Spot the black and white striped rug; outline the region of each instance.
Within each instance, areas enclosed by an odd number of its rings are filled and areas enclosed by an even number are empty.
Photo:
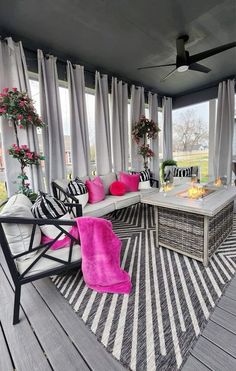
[[[152,206],[141,204],[137,204],[111,214],[106,217],[112,221],[114,231],[122,241],[123,245],[121,259],[123,268],[130,273],[132,278],[133,290],[130,295],[106,294],[97,293],[86,287],[80,271],[52,278],[55,284],[65,298],[108,351],[128,369],[144,371],[166,370],[170,371],[180,369],[187,358],[191,349],[202,330],[227,284],[234,275],[236,268],[236,218],[234,222],[234,230],[211,260],[207,268],[197,261],[164,248],[156,249],[155,244],[154,211]]]

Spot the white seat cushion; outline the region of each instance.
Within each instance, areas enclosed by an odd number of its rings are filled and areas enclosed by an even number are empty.
[[[39,260],[26,275],[25,277],[43,272],[47,270],[62,266],[62,264],[56,261],[51,260],[46,258],[40,258]],[[65,261],[69,260],[68,259],[69,253],[69,247],[59,249],[55,250],[51,250],[49,249],[46,254]],[[18,261],[16,262],[19,273],[22,274],[33,262],[38,256],[41,252],[37,252],[37,254],[33,257],[29,259],[22,261]],[[80,245],[74,245],[72,255],[72,257],[71,261],[73,262],[78,261],[81,259],[81,254]]]
[[[12,255],[16,255],[28,251],[30,242],[33,225],[31,224],[20,224],[4,223],[3,225],[4,231],[6,235]],[[0,213],[1,217],[9,217],[30,218],[35,219],[31,211],[32,203],[27,197],[22,194],[18,194],[11,197],[5,205]],[[35,247],[39,245],[41,240],[41,234],[40,227],[36,226],[35,234],[33,243],[32,247]],[[24,260],[35,255],[37,252],[33,252],[18,259]]]
[[[115,210],[115,206],[114,201],[110,198],[114,196],[105,196],[107,197],[103,200],[93,204],[89,204],[89,203],[84,207],[83,212],[83,216],[89,216],[100,217]]]
[[[140,202],[141,197],[141,193],[139,192],[129,192],[122,196],[107,196],[107,198],[111,199],[115,204],[115,209],[119,209],[130,206],[131,205]]]

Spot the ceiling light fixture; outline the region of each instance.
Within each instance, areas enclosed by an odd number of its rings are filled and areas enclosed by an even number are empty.
[[[188,70],[189,68],[189,66],[187,65],[181,65],[183,66],[179,66],[177,69],[178,72],[184,72]]]

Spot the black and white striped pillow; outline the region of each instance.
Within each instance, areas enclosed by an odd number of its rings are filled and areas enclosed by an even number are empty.
[[[149,180],[150,180],[150,175],[151,177],[150,170],[151,169],[149,169],[139,172],[131,171],[131,174],[139,174],[140,176],[140,182],[145,182]]]
[[[75,179],[69,182],[68,187],[68,192],[73,195],[75,196],[78,195],[86,194],[88,191],[86,186],[79,178],[75,178]]]
[[[192,175],[193,167],[184,168],[180,168],[176,167],[175,169],[174,167],[173,176],[176,177],[191,177]]]
[[[67,213],[67,210],[65,206],[62,202],[51,196],[47,194],[40,192],[36,200],[31,209],[31,210],[33,214],[36,218],[49,219],[57,219],[63,216]]]

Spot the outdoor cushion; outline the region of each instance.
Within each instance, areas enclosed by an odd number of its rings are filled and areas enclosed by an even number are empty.
[[[89,196],[87,187],[84,182],[82,182],[80,178],[79,179],[78,177],[73,180],[69,182],[68,187],[68,193],[69,193],[76,197],[81,205],[82,205],[82,208],[84,208],[88,201]]]
[[[41,257],[39,260],[32,269],[26,275],[26,277],[35,274],[43,272],[47,270],[62,266],[63,265],[59,262],[45,258]],[[50,250],[50,248],[47,252],[47,255],[63,260],[68,260],[69,248],[61,248],[63,249],[54,250]],[[37,252],[37,254],[33,257],[29,259],[22,261],[17,262],[17,268],[19,272],[19,273],[23,273],[38,256],[42,251],[42,250]],[[81,259],[81,255],[80,246],[76,244],[73,248],[72,257],[71,261],[73,262],[77,261]]]
[[[46,219],[69,220],[71,219],[71,217],[67,210],[66,206],[62,202],[51,196],[41,192],[40,193],[34,204],[31,209],[33,213],[36,218]],[[49,225],[45,224],[40,226],[41,232],[46,236],[52,239],[56,237],[60,232],[57,227],[53,225]],[[71,229],[71,226],[66,225],[62,226],[67,232]],[[63,234],[59,239],[62,239],[66,236]]]
[[[116,181],[111,184],[109,190],[110,188],[110,193],[113,195],[117,196],[121,196],[125,194],[126,193],[126,189],[125,184],[119,181]]]
[[[134,192],[138,191],[139,179],[139,174],[130,174],[122,172],[120,172],[119,179],[122,183],[124,183],[126,187],[126,191],[129,192]]]
[[[103,183],[101,179],[97,176],[92,180],[88,180],[86,181],[86,185],[88,189],[89,197],[89,203],[93,204],[103,200],[105,197],[105,193]]]
[[[92,204],[88,203],[83,210],[83,216],[89,216],[100,217],[111,212],[115,210],[115,204],[113,200],[113,197],[119,197],[117,196],[105,196],[107,197],[103,200],[97,203]]]
[[[146,180],[148,181],[140,181],[139,183],[138,190],[148,189],[152,188],[150,184],[150,180]]]
[[[100,177],[102,181],[104,186],[105,194],[106,195],[110,194],[109,188],[112,183],[117,180],[116,178],[116,174],[114,173],[109,173],[106,175],[100,175]]]
[[[31,209],[33,214],[36,218],[51,219],[57,219],[61,217],[67,213],[67,210],[65,205],[59,200],[45,193],[41,192],[40,192],[34,204]]]
[[[176,177],[190,177],[192,176],[193,168],[194,167],[175,167],[173,170],[173,176]]]
[[[3,226],[6,237],[8,241],[11,252],[14,255],[28,251],[30,243],[33,225],[29,224],[16,224],[4,223]],[[1,217],[8,217],[31,218],[35,218],[30,210],[32,205],[31,201],[23,194],[16,194],[11,197],[5,205],[0,213]],[[40,227],[36,226],[34,239],[32,247],[35,247],[39,245],[41,240],[41,234]],[[18,260],[24,260],[35,255],[37,253],[33,252],[25,256],[18,258]]]
[[[115,207],[115,209],[119,209],[130,206],[131,205],[140,202],[140,199],[141,195],[139,191],[137,192],[129,192],[122,196],[108,196],[109,199],[114,203]]]

